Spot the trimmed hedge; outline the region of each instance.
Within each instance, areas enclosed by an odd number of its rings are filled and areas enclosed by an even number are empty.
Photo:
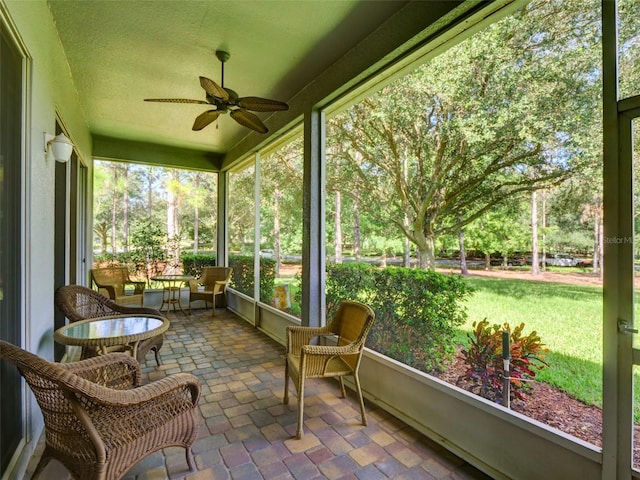
[[[466,311],[462,302],[473,292],[460,275],[445,275],[429,270],[396,267],[378,268],[366,263],[350,262],[348,263],[327,265],[326,292],[327,318],[332,318],[340,301],[344,299],[361,301],[371,306],[376,314],[376,320],[367,341],[368,347],[415,368],[430,373],[443,370],[444,364],[452,355],[455,350],[455,328],[466,321]],[[231,283],[232,287],[250,297],[254,295],[254,255],[229,255],[229,266],[233,268]],[[271,305],[275,289],[275,259],[260,258],[260,301]],[[199,277],[203,266],[216,265],[216,254],[185,254],[181,256],[184,273]],[[110,264],[125,263],[126,255],[96,256],[96,260]]]
[[[203,267],[208,266],[217,266],[217,257],[215,253],[183,253],[181,256],[181,262],[183,266],[183,272],[187,275],[191,275],[197,278],[201,276]]]
[[[369,304],[376,314],[376,320],[367,341],[367,346],[372,349],[420,370],[430,373],[443,370],[445,362],[452,357],[455,350],[455,328],[466,321],[466,310],[462,303],[473,291],[459,275],[445,275],[429,270],[392,267],[381,269],[362,263],[332,264],[327,267],[327,285],[326,292],[327,318],[331,318],[342,299],[356,300]]]
[[[231,283],[234,289],[253,298],[254,294],[254,259],[253,255],[229,255],[229,266],[233,268]],[[270,304],[274,296],[275,276],[275,259],[260,258],[260,300],[266,303]]]

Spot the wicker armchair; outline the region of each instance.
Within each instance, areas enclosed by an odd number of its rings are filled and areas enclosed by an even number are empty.
[[[163,448],[173,446],[184,447],[188,466],[193,472],[194,462],[191,446],[197,438],[199,419],[196,407],[200,396],[200,384],[197,378],[188,373],[178,373],[140,387],[140,364],[127,354],[113,353],[69,364],[52,363],[4,341],[0,341],[0,358],[15,365],[32,390],[43,414],[46,440],[44,452],[32,478],[36,478],[53,457],[64,465],[75,479],[120,480],[130,468],[148,455]]]
[[[67,285],[58,288],[55,293],[54,302],[58,309],[72,322],[92,318],[112,315],[131,314],[148,314],[162,316],[158,310],[140,307],[128,307],[120,305],[94,290],[78,285]],[[154,351],[156,363],[160,365],[159,352],[163,344],[164,333],[140,342],[137,351],[137,357],[139,361],[143,361],[146,355],[150,350]],[[95,348],[85,347],[82,351],[82,359],[93,357],[97,354]]]
[[[205,300],[205,306],[208,302],[212,303],[213,316],[215,316],[216,300],[216,296],[224,296],[226,306],[226,290],[227,286],[230,281],[233,269],[229,267],[203,267],[202,272],[202,276],[198,279],[189,281],[190,294],[189,301],[189,311],[191,314],[191,302],[198,300]],[[202,284],[205,289],[199,289]]]
[[[144,281],[134,281],[129,278],[129,273],[127,267],[111,267],[92,269],[90,271],[90,277],[100,293],[104,294],[117,303],[121,305],[137,305],[142,306],[144,299],[144,292],[146,284]],[[128,284],[134,287],[133,293],[129,293],[124,289]]]
[[[339,377],[342,398],[346,397],[343,376],[353,375],[361,410],[362,424],[367,425],[364,403],[358,375],[359,367],[366,338],[372,326],[375,316],[371,308],[358,302],[342,301],[334,317],[328,325],[319,328],[298,326],[287,326],[286,333],[285,382],[283,403],[288,404],[289,377],[293,380],[298,396],[297,429],[296,437],[301,438],[303,434],[304,387],[306,378]],[[337,344],[333,346],[310,344],[311,338],[320,336],[337,336]]]

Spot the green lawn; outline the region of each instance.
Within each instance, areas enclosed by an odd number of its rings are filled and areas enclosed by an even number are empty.
[[[535,329],[549,350],[546,359],[550,365],[538,374],[537,379],[556,386],[578,399],[590,404],[601,406],[602,398],[602,288],[525,280],[477,278],[468,277],[467,281],[477,290],[467,302],[468,321],[459,332],[459,343],[467,343],[466,333],[471,331],[473,322],[487,318],[491,324],[508,322],[512,326],[525,322],[524,335]],[[640,405],[640,396],[636,391],[636,405]]]

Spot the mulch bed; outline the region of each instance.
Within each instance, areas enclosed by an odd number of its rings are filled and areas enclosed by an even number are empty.
[[[516,400],[512,401],[511,406],[512,410],[597,446],[602,447],[602,412],[599,407],[588,405],[545,383],[531,382],[532,387],[526,401]],[[463,382],[458,382],[458,378],[465,373],[466,366],[459,352],[447,367],[444,373],[437,375],[441,380],[470,391],[470,385]]]
[[[602,409],[592,405],[588,405],[545,383],[532,382],[532,388],[527,397],[526,401],[514,400],[511,405],[512,410],[544,424],[557,429],[598,447],[602,447]],[[464,373],[466,366],[459,352],[448,365],[445,372],[436,376],[441,380],[470,391],[470,385],[463,382],[458,382],[458,378]],[[640,470],[640,426],[636,425],[634,429],[634,458],[633,467]]]

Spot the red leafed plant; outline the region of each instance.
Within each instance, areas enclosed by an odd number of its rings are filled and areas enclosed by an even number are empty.
[[[548,366],[544,359],[548,352],[535,330],[523,337],[524,323],[520,324],[512,330],[507,322],[501,326],[497,324],[492,325],[485,319],[473,324],[474,328],[473,332],[467,335],[470,342],[469,348],[461,351],[467,367],[465,373],[458,378],[458,383],[465,382],[470,385],[470,391],[490,400],[501,403],[503,396],[503,385],[504,367],[502,355],[502,331],[509,331],[510,347],[510,385],[511,399],[526,400],[526,394],[530,387],[526,381],[535,377],[536,371]]]

